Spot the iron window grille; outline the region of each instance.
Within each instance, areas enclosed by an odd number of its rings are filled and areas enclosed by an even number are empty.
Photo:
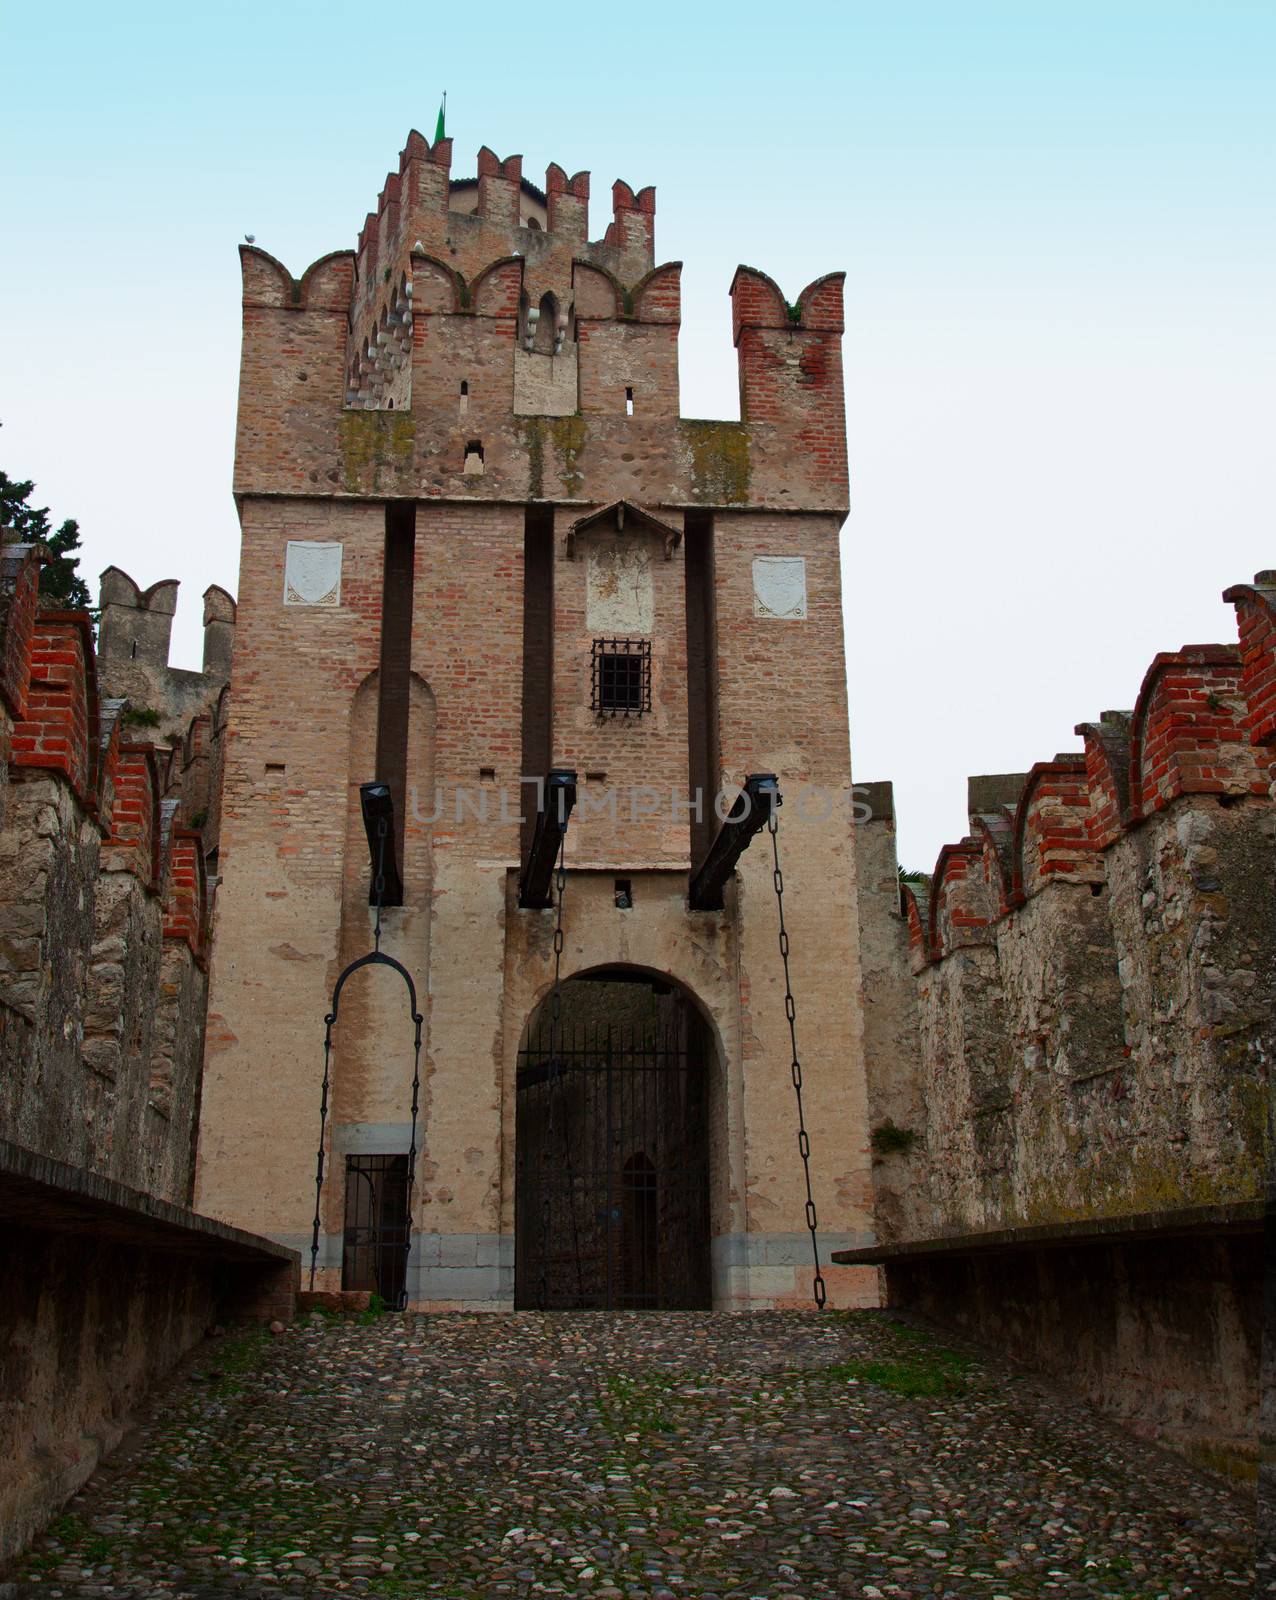
[[[629,717],[651,712],[651,641],[642,639],[603,638],[593,640],[591,670],[591,707],[601,715]]]

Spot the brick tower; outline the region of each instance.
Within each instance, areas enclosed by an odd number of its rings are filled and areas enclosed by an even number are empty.
[[[359,786],[376,778],[394,797],[394,868],[381,946],[411,974],[424,1018],[410,1258],[400,1260],[413,1064],[411,1010],[399,975],[373,966],[350,978],[333,1033],[317,1282],[379,1288],[419,1306],[809,1304],[812,1281],[769,835],[755,837],[716,899],[691,892],[721,827],[713,796],[734,797],[749,774],[774,773],[784,796],[779,833],[816,1208],[831,1302],[873,1303],[872,1269],[827,1267],[828,1251],[870,1242],[871,1227],[838,539],[848,500],[841,356],[842,275],[819,277],[790,305],[771,278],[740,266],[730,288],[743,420],[699,422],[678,415],[679,263],[654,264],[654,191],[616,182],[604,238],[589,242],[589,176],[549,166],[543,192],[484,147],[475,180],[451,178],[451,142],[411,134],[353,250],[322,257],[298,280],[262,250],[243,246],[243,339],[235,482],[243,535],[196,1204],[310,1253],[325,1019],[340,971],[373,945],[375,919]],[[555,885],[532,882],[542,781],[552,768],[575,772],[577,801],[566,832],[559,1003],[553,1008]]]

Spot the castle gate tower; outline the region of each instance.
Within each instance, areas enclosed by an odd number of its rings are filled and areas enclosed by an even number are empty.
[[[235,476],[242,545],[197,1193],[200,1210],[311,1252],[325,1025],[339,973],[374,944],[371,872],[359,786],[377,779],[394,800],[380,947],[412,976],[423,1020],[410,1257],[400,1232],[412,1139],[413,1032],[405,984],[391,968],[372,964],[348,978],[332,1034],[317,1284],[376,1288],[426,1308],[561,1305],[761,1307],[810,1303],[812,1274],[771,853],[764,827],[715,897],[692,893],[727,806],[750,774],[775,774],[793,986],[822,1258],[832,1304],[874,1303],[873,1269],[828,1266],[829,1251],[872,1242],[838,541],[848,502],[841,354],[842,274],[818,278],[791,303],[765,274],[742,266],[730,287],[742,420],[696,421],[679,416],[679,263],[654,264],[655,191],[615,183],[604,237],[589,239],[589,175],[550,166],[543,191],[523,178],[520,159],[479,151],[477,179],[451,177],[451,144],[411,134],[356,247],[321,258],[298,279],[261,249],[243,246],[243,338]],[[574,772],[576,800],[565,835],[556,1003],[556,881],[533,870],[551,770]]]

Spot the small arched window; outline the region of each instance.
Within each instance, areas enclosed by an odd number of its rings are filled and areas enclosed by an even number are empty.
[[[556,297],[548,291],[541,299],[533,346],[534,350],[540,353],[554,354],[557,339],[558,303]]]

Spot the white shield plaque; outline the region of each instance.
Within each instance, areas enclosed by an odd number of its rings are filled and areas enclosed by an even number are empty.
[[[763,556],[753,560],[754,616],[783,620],[804,620],[807,616],[807,596],[804,557]]]
[[[342,545],[336,542],[288,541],[286,549],[284,595],[284,605],[337,607],[340,603]]]

